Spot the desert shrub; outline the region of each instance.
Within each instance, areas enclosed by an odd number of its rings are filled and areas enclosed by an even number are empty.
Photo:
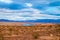
[[[12,32],[13,31],[12,28],[9,28],[9,31]]]
[[[59,28],[55,30],[56,32],[60,33],[60,28]]]
[[[2,34],[0,32],[0,40],[4,40],[4,38]]]
[[[41,27],[45,27],[45,25],[41,25]]]
[[[12,35],[13,30],[14,29],[10,28],[7,30],[10,32],[9,35]]]
[[[34,32],[32,35],[34,39],[38,39],[40,35],[38,34],[40,33]]]
[[[52,25],[47,26],[50,28],[52,28]]]
[[[60,28],[60,24],[56,24],[55,27],[56,28]]]

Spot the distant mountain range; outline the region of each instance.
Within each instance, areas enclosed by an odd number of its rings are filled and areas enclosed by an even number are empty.
[[[32,20],[20,21],[10,20],[4,19],[0,19],[0,22],[35,22],[46,23],[60,23],[60,19],[55,19],[57,20],[53,19],[44,19]]]
[[[0,19],[0,22],[14,22],[14,20],[2,19]]]

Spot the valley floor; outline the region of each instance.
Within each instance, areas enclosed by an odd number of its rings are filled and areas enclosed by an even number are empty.
[[[31,24],[33,23],[26,23],[12,22],[8,23],[10,22],[0,22],[0,40],[60,40],[60,24],[54,24],[48,23],[44,24],[38,23],[34,23],[32,24],[34,25],[26,26],[22,25],[25,24]]]

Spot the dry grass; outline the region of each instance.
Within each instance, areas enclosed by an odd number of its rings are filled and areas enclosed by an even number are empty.
[[[32,23],[35,25],[31,26],[25,26],[21,25],[26,23],[19,23],[11,22],[13,23],[4,22],[0,22],[0,40],[60,40],[59,37],[60,39],[60,24],[44,24],[36,23]]]

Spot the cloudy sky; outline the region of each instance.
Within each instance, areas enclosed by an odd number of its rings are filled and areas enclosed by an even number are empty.
[[[13,20],[21,20],[19,21],[24,20],[31,20],[44,19],[60,19],[60,0],[0,0],[0,19],[4,19]]]

